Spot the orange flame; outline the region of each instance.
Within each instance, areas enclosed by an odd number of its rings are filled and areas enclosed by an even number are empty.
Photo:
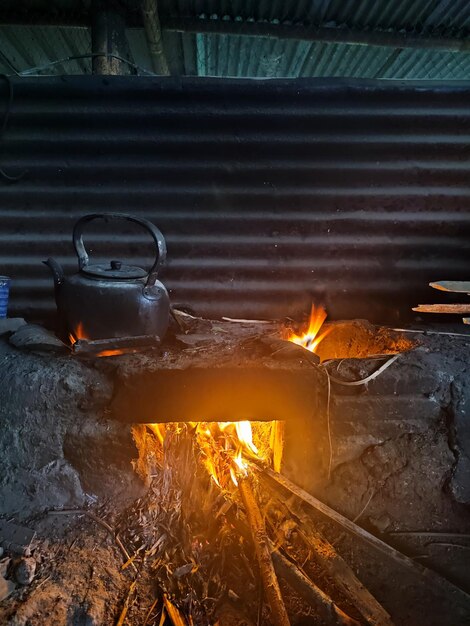
[[[239,422],[199,423],[196,427],[196,434],[199,445],[205,456],[204,463],[209,474],[220,488],[222,477],[227,464],[230,475],[234,484],[237,485],[237,473],[246,472],[248,465],[243,459],[243,452],[248,456],[258,458],[258,450],[253,441],[252,427],[249,421]]]
[[[253,444],[253,436],[251,424],[249,421],[241,421],[239,422],[235,422],[235,427],[239,442],[250,452],[254,455],[258,457],[258,451],[257,447]]]
[[[89,338],[84,330],[83,323],[79,322],[75,330],[71,332],[68,336],[71,347],[79,340],[83,340]],[[116,349],[104,350],[95,354],[96,357],[107,357],[121,355],[125,353],[131,353],[137,350],[130,348],[128,349]]]
[[[260,422],[241,421],[237,422],[189,422],[189,426],[194,429],[197,445],[201,453],[201,459],[209,475],[219,488],[227,488],[230,481],[237,486],[239,478],[248,474],[249,468],[249,460],[257,459],[267,463],[271,457],[275,466],[282,453],[282,441],[273,435],[280,427],[278,422]],[[162,445],[165,437],[166,426],[162,424],[148,424]],[[277,442],[274,449],[273,442]],[[254,435],[256,433],[256,445]]]
[[[87,339],[88,338],[85,332],[84,331],[82,322],[79,322],[79,323],[76,328],[71,333],[70,332],[68,337],[71,345],[75,344],[77,340],[83,339]]]
[[[233,460],[235,467],[230,467],[230,475],[232,480],[236,487],[238,485],[238,479],[240,475],[245,476],[248,474],[248,465],[243,458],[241,449],[240,448]]]
[[[254,444],[252,426],[250,421],[242,421],[238,422],[200,423],[196,425],[196,434],[200,448],[205,454],[204,464],[209,474],[220,488],[223,481],[223,475],[227,468],[233,483],[238,486],[237,475],[246,475],[248,468],[248,463],[244,460],[243,455],[253,458],[262,458],[256,445]]]
[[[161,445],[163,445],[165,433],[164,425],[156,423],[154,424],[148,424],[149,428],[154,432],[158,439]]]
[[[288,340],[303,347],[309,351],[314,352],[319,344],[331,331],[332,327],[326,329],[320,334],[319,334],[323,324],[327,317],[327,313],[323,307],[319,306],[316,308],[314,303],[312,303],[310,316],[307,330],[304,334],[300,335],[293,333],[288,337]]]

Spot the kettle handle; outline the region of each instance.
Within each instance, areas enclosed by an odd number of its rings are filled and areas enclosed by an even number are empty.
[[[101,213],[85,215],[76,222],[73,231],[73,244],[78,257],[79,271],[88,265],[89,257],[86,251],[83,241],[83,228],[89,222],[96,219],[120,219],[132,222],[138,224],[146,229],[152,236],[157,248],[158,253],[155,262],[149,271],[146,284],[146,287],[154,285],[157,279],[159,269],[165,261],[167,252],[165,240],[160,230],[148,220],[126,214],[116,213]]]

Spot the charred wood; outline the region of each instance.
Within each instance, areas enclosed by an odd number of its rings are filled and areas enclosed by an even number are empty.
[[[291,561],[289,560],[277,550],[272,547],[271,555],[277,574],[285,579],[288,584],[307,602],[317,610],[319,617],[329,623],[339,626],[359,626],[359,622],[349,616],[345,613]]]
[[[259,565],[261,578],[262,578],[265,597],[270,607],[273,626],[289,626],[290,623],[282,596],[272,560],[270,547],[263,519],[254,495],[249,478],[244,478],[239,481],[239,489],[244,504]]]

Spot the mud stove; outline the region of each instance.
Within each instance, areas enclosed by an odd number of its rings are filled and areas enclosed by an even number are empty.
[[[56,354],[51,346],[15,347],[9,331],[0,341],[1,430],[0,538],[5,548],[4,581],[14,593],[0,605],[1,624],[148,624],[161,623],[186,624],[420,624],[425,611],[427,624],[456,626],[470,620],[470,580],[465,560],[469,549],[470,453],[468,364],[470,355],[470,337],[457,333],[389,330],[361,321],[331,323],[314,353],[286,340],[300,330],[279,322],[208,321],[178,311],[165,342],[146,351],[100,358],[92,354]]]

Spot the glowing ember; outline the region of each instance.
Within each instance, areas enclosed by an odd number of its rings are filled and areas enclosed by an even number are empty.
[[[121,355],[125,353],[132,353],[138,351],[134,349],[122,350],[124,349],[114,349],[112,350],[104,350],[96,354],[97,357],[107,357]]]
[[[297,335],[294,333],[288,337],[288,340],[307,349],[312,352],[314,352],[319,344],[329,333],[332,329],[331,327],[326,329],[321,333],[320,332],[323,324],[327,317],[327,314],[324,308],[320,306],[316,307],[312,302],[311,312],[310,315],[308,329],[303,335]]]

